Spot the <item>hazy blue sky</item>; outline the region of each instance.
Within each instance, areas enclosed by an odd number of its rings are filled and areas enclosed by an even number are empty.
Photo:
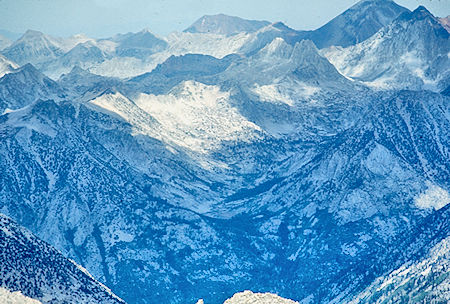
[[[0,0],[0,28],[21,33],[29,29],[39,30],[49,34],[60,36],[67,36],[78,33],[83,33],[95,37],[106,37],[119,32],[139,31],[144,28],[148,28],[156,34],[165,35],[173,31],[182,31],[202,15],[222,13],[250,19],[262,19],[270,21],[281,21],[296,29],[313,29],[322,25],[358,1],[358,0],[225,0],[216,1],[212,0],[63,0]],[[399,0],[395,2],[412,9],[424,4],[436,16],[446,16],[450,14],[450,0]]]

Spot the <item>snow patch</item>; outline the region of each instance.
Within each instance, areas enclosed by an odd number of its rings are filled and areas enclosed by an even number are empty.
[[[118,230],[119,231],[115,231],[114,238],[116,241],[121,242],[131,242],[134,240],[134,236],[131,234],[124,231]]]
[[[219,146],[222,141],[243,141],[248,142],[254,139],[261,130],[259,127],[242,116],[237,109],[230,104],[230,93],[221,91],[218,86],[211,86],[193,81],[187,81],[167,95],[153,95],[141,94],[135,101],[136,105],[158,121],[161,127],[160,134],[155,134],[156,138],[169,142],[196,152],[205,153]]]
[[[4,288],[0,287],[0,303],[7,304],[40,304],[41,302],[37,300],[28,297],[24,295],[19,291],[12,292]]]
[[[450,196],[448,192],[444,189],[436,185],[432,184],[428,181],[428,187],[426,191],[422,193],[415,197],[414,201],[416,206],[421,209],[433,209],[438,210],[444,207],[450,203]]]
[[[282,85],[285,83],[276,84],[264,85],[260,86],[256,84],[252,90],[252,92],[256,94],[261,101],[270,102],[275,102],[287,104],[291,107],[295,105],[295,100],[298,100],[300,98],[304,99],[308,99],[318,93],[321,90],[317,87],[310,86],[303,83],[296,83],[294,86],[290,85]]]
[[[358,249],[355,247],[349,244],[345,244],[341,246],[341,250],[343,254],[348,255],[352,257],[355,257],[357,255]]]

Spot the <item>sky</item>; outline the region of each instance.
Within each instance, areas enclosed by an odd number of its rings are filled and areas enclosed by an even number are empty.
[[[0,0],[0,29],[22,34],[28,29],[38,30],[51,35],[65,37],[75,34],[82,33],[95,38],[109,37],[117,33],[136,32],[146,28],[159,35],[164,36],[174,31],[182,31],[201,16],[222,13],[248,19],[265,20],[273,22],[280,21],[297,30],[306,30],[318,28],[357,2],[358,0],[258,0]],[[397,3],[413,10],[419,5],[423,5],[435,15],[441,17],[450,15],[450,0],[398,0]]]

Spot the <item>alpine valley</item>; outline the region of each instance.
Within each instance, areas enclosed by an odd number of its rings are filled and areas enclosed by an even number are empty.
[[[363,0],[315,31],[297,31],[280,22],[256,21],[223,15],[205,16],[184,31],[159,37],[147,29],[99,40],[81,35],[59,39],[31,29],[16,40],[0,37],[0,229],[0,298],[19,303],[193,303],[201,299],[207,304],[232,303],[444,303],[450,302],[450,18],[437,18],[423,6],[411,11],[389,0]]]

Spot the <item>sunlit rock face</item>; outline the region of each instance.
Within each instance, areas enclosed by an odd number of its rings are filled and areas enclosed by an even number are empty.
[[[266,293],[254,293],[250,291],[246,291],[237,293],[232,297],[224,302],[224,304],[298,304],[298,302],[282,298],[274,294]],[[196,304],[204,304],[204,300],[199,300]]]

